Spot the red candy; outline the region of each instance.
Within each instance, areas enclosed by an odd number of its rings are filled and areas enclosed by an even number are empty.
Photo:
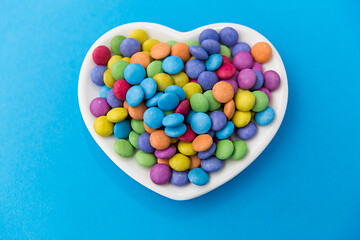
[[[197,83],[197,79],[189,79],[189,82],[193,82]]]
[[[186,142],[190,142],[194,140],[197,135],[191,128],[190,125],[186,125],[186,132],[182,135],[178,137],[177,137],[179,141]]]
[[[111,56],[111,51],[105,46],[101,45],[101,46],[96,47],[93,52],[92,55],[93,60],[95,64],[100,65],[106,65],[108,62]]]
[[[181,101],[177,107],[176,106],[175,113],[179,113],[183,115],[184,117],[189,113],[190,109],[190,101],[188,100],[185,100]]]
[[[232,64],[228,63],[227,63],[225,64],[224,64],[218,69],[216,73],[218,77],[218,78],[223,79],[229,79],[235,74],[236,70],[236,69]]]
[[[126,95],[127,91],[131,88],[131,85],[125,80],[118,80],[114,83],[113,87],[113,91],[115,96],[119,99],[125,101],[126,99]]]
[[[223,55],[221,55],[222,57],[222,65],[226,64],[230,64],[231,62],[231,60],[227,57]]]

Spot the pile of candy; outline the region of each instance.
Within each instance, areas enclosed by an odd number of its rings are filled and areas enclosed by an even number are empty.
[[[271,97],[270,92],[276,90],[280,84],[280,76],[273,70],[263,72],[262,65],[271,58],[272,49],[266,42],[259,42],[251,47],[246,42],[238,42],[238,32],[230,27],[225,27],[219,33],[212,29],[203,30],[197,41],[192,40],[185,43],[173,41],[161,42],[155,39],[149,39],[147,33],[140,29],[133,30],[128,38],[118,35],[111,40],[110,49],[103,45],[95,48],[92,54],[93,62],[98,65],[91,70],[91,81],[100,87],[100,97],[93,99],[90,105],[90,111],[96,118],[94,125],[95,132],[101,136],[115,135],[118,140],[114,144],[115,152],[123,157],[131,157],[135,153],[136,162],[142,166],[151,168],[150,177],[155,184],[161,185],[170,182],[179,187],[189,182],[201,186],[209,181],[209,173],[221,170],[226,159],[239,160],[247,154],[247,144],[243,141],[254,137],[257,131],[257,125],[263,126],[272,122],[275,116],[274,110],[268,105]],[[238,140],[230,139],[235,131]]]

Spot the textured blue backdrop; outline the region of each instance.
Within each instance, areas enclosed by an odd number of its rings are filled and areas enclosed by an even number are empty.
[[[249,239],[360,239],[360,204],[359,113],[359,71],[360,1],[301,1],[297,3],[282,1],[230,1],[231,5],[190,0],[160,4],[153,1],[37,1],[19,1],[1,0],[0,7],[0,197],[0,239],[124,239],[165,238],[180,239],[186,238]],[[137,183],[125,174],[104,154],[91,137],[82,120],[77,101],[77,87],[78,75],[83,58],[94,41],[105,32],[119,25],[135,21],[146,21],[160,23],[181,31],[187,31],[203,25],[218,22],[234,22],[254,28],[268,38],[278,49],[286,66],[289,82],[289,98],[288,109],[282,126],[271,144],[251,166],[233,180],[213,192],[194,200],[183,202],[172,201],[156,194]]]

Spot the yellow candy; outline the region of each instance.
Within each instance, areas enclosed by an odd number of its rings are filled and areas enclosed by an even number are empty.
[[[156,39],[149,39],[145,41],[142,45],[142,50],[145,51],[150,51],[152,47],[158,43],[160,43],[160,41]]]
[[[178,73],[170,76],[173,78],[175,85],[176,85],[182,88],[188,83],[189,83],[189,78],[185,72],[180,72]]]
[[[121,60],[122,58],[121,56],[117,55],[113,55],[109,60],[107,65],[108,69],[111,69],[112,65],[117,61]]]
[[[112,70],[108,69],[104,72],[103,77],[103,79],[106,86],[110,88],[113,88],[113,86],[116,80],[113,77],[111,73],[111,71]]]
[[[116,123],[122,121],[128,116],[128,112],[125,108],[119,107],[118,108],[114,108],[109,111],[106,116],[107,120],[113,123]]]
[[[198,83],[192,82],[190,82],[186,84],[183,88],[184,92],[185,91],[187,101],[188,100],[190,100],[191,96],[196,93],[201,93],[203,92],[201,87]]]
[[[188,60],[196,59],[197,58],[193,56]]]
[[[183,154],[188,156],[192,156],[192,155],[196,154],[196,151],[193,149],[192,144],[191,142],[179,142],[178,144],[178,148],[179,152]]]
[[[127,62],[130,63],[130,58],[129,57],[125,57],[120,60],[122,60]]]
[[[144,51],[146,50],[142,51],[142,52],[146,53],[149,57],[150,58],[150,62],[152,62],[154,60],[151,56],[149,51]]]
[[[247,125],[250,121],[251,119],[251,115],[250,111],[242,112],[244,111],[235,111],[235,113],[232,119],[232,121],[237,128],[243,127]]]
[[[140,29],[135,29],[130,33],[129,38],[133,38],[137,40],[138,40],[141,45],[147,40],[148,40],[148,36],[146,32],[144,30]]]
[[[157,73],[153,78],[157,84],[157,91],[159,91],[164,92],[166,88],[167,87],[174,84],[173,78],[169,75],[165,73]]]
[[[242,111],[250,111],[253,107],[255,103],[255,97],[250,91],[246,90],[241,90],[239,89],[236,94],[235,97],[235,105],[237,110]]]
[[[169,164],[171,168],[177,171],[184,171],[190,168],[191,162],[190,158],[180,153],[178,153],[169,159]]]
[[[113,132],[113,130],[114,124],[108,121],[106,117],[107,116],[99,116],[95,121],[93,126],[96,133],[101,136],[108,136],[112,134]]]

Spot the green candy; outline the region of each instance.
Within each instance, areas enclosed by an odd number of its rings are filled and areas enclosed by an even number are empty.
[[[189,47],[194,45],[199,46],[200,46],[200,43],[198,41],[194,40],[190,40],[185,43],[189,46]]]
[[[207,99],[209,103],[209,109],[207,110],[212,111],[219,109],[221,107],[221,103],[217,102],[213,96],[212,90],[209,90],[207,91],[203,94]]]
[[[172,46],[178,42],[174,40],[170,40],[166,42],[168,43],[166,44],[170,44],[168,45]]]
[[[226,139],[224,140],[222,140],[217,143],[216,150],[215,154],[218,159],[223,160],[227,159],[233,154],[234,150],[234,145],[231,140]]]
[[[251,93],[255,96],[255,103],[252,109],[251,110],[255,112],[260,112],[266,109],[268,105],[269,101],[268,97],[267,96],[264,92],[260,91],[255,91]]]
[[[129,135],[129,141],[134,148],[139,149],[137,142],[138,138],[141,135],[135,132],[136,131],[131,131]]]
[[[162,62],[158,60],[154,60],[156,61],[152,61],[148,66],[146,70],[147,72],[147,76],[151,78],[153,78],[156,74],[160,73],[163,73],[164,72],[162,68]]]
[[[111,74],[115,80],[124,79],[124,72],[125,68],[129,63],[123,60],[118,60],[120,61],[116,61],[112,66],[111,70]]]
[[[229,58],[231,58],[231,53],[230,49],[226,46],[225,45],[221,45],[221,49],[219,54],[225,56]]]
[[[123,157],[129,157],[133,156],[134,152],[134,148],[130,143],[129,141],[122,139],[118,139],[114,144],[114,149],[117,154]]]
[[[155,155],[151,153],[146,153],[140,150],[135,154],[135,159],[138,164],[145,167],[151,167],[156,164],[157,161]]]
[[[247,152],[247,146],[245,142],[241,140],[235,140],[234,142],[233,140],[234,150],[234,151],[230,158],[230,159],[235,160],[239,160],[243,158]]]
[[[139,120],[131,119],[131,127],[136,133],[141,134],[145,132],[146,131],[144,127],[144,124],[142,120]]]
[[[209,102],[205,96],[203,94],[199,93],[196,93],[192,95],[190,99],[190,104],[193,111],[198,112],[207,112],[209,108]]]
[[[175,112],[174,110],[171,110],[167,111],[163,111],[165,115],[166,116]]]
[[[116,35],[118,36],[113,37],[110,43],[110,49],[114,54],[121,55],[121,53],[119,48],[121,43],[126,37],[121,35]]]

